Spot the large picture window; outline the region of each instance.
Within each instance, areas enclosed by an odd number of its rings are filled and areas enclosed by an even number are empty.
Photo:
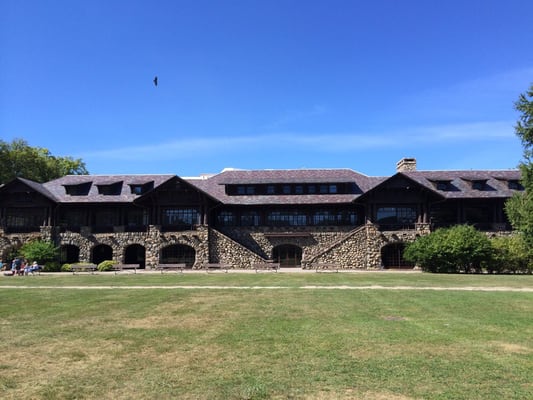
[[[270,212],[267,216],[267,224],[273,226],[303,226],[307,225],[307,215],[299,211],[287,211],[276,211]]]
[[[193,225],[198,223],[199,219],[199,214],[197,209],[191,208],[181,208],[177,209],[173,208],[168,208],[163,210],[162,221],[162,225]]]
[[[41,209],[11,208],[7,209],[6,216],[7,227],[38,227],[45,224],[44,210]]]
[[[404,206],[398,207],[393,206],[389,207],[380,207],[377,209],[376,222],[381,225],[399,225],[403,226],[415,224],[416,223],[417,215],[416,208],[413,206]]]
[[[357,212],[350,210],[322,210],[314,213],[313,216],[313,224],[316,225],[357,225]]]

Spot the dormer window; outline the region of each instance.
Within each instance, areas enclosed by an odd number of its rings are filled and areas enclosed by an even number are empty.
[[[481,191],[485,190],[487,185],[487,181],[485,180],[473,180],[472,183],[472,189]]]
[[[433,182],[436,189],[442,191],[451,191],[452,187],[451,182],[450,180],[438,180]]]
[[[97,184],[98,192],[101,195],[120,195],[122,190],[122,182],[114,182],[116,183],[108,184]]]
[[[93,182],[86,182],[84,183],[68,185],[64,185],[65,189],[67,195],[76,196],[87,196],[90,190],[92,183]]]
[[[524,190],[524,188],[520,182],[521,181],[515,180],[509,180],[507,183],[509,189],[514,190],[520,190],[520,191]]]
[[[271,183],[266,184],[262,183],[254,184],[226,184],[225,189],[226,193],[231,196],[258,195],[294,195],[317,194],[342,194],[355,193],[357,187],[353,184],[348,182],[346,183]]]
[[[130,184],[131,194],[142,195],[153,189],[154,185],[154,181],[150,181],[150,182],[139,184]]]

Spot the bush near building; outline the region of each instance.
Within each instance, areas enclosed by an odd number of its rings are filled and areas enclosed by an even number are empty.
[[[414,242],[409,244],[406,249],[404,255],[405,259],[415,263],[425,271],[429,272],[444,273],[467,273],[482,272],[490,263],[492,255],[492,246],[490,241],[485,234],[468,225],[460,225],[455,227],[439,229],[426,236],[420,237]]]
[[[487,270],[490,273],[533,273],[533,259],[532,254],[522,234],[512,236],[495,238],[491,240],[491,242],[493,249],[493,254],[491,262]]]
[[[38,240],[34,240],[24,244],[20,249],[20,254],[26,259],[30,262],[36,261],[40,265],[45,265],[51,263],[56,262],[59,254],[59,249],[53,242],[49,241]]]

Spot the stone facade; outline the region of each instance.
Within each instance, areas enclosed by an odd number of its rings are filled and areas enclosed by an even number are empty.
[[[504,211],[505,200],[522,190],[519,171],[418,171],[415,158],[404,158],[397,163],[397,173],[390,177],[370,177],[348,169],[272,170],[255,171],[229,170],[205,177],[183,178],[172,175],[68,176],[41,184],[20,178],[0,186],[0,256],[4,262],[31,239],[51,240],[62,249],[61,262],[99,262],[110,259],[120,263],[138,263],[149,270],[161,263],[184,263],[190,268],[200,268],[208,263],[223,263],[235,268],[252,268],[255,263],[278,262],[283,266],[300,266],[304,268],[331,265],[345,269],[370,269],[408,267],[402,255],[405,244],[440,227],[469,224],[492,235],[500,235],[510,230]]]

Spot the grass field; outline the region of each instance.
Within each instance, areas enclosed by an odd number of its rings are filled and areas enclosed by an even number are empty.
[[[3,340],[0,345],[0,399],[421,399],[533,399],[533,292],[464,290],[425,290],[419,288],[533,288],[533,276],[481,276],[396,273],[252,274],[186,274],[93,275],[51,275],[0,278],[0,326]],[[386,287],[411,286],[419,290],[360,289],[343,291],[333,286],[349,287],[380,286]],[[305,286],[322,286],[326,288],[301,289]]]

